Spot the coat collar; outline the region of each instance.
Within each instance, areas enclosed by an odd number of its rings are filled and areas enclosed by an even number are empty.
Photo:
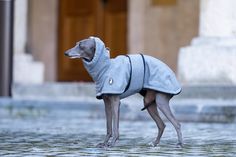
[[[96,47],[95,48],[95,53],[93,58],[91,61],[87,61],[83,59],[83,62],[84,66],[90,75],[93,79],[96,85],[96,90],[98,91],[100,87],[104,80],[103,75],[109,68],[111,63],[110,59],[110,55],[108,50],[106,48],[104,44],[99,38],[95,37],[92,38],[95,40]]]

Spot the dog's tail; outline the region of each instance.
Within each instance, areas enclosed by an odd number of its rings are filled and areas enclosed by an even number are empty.
[[[152,103],[156,101],[155,100],[145,105],[144,106],[141,110],[142,111],[143,111],[155,103]]]

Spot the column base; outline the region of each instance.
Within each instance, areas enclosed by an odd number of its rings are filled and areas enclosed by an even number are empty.
[[[14,83],[31,84],[36,84],[43,83],[44,79],[44,67],[43,63],[36,61],[35,62],[30,54],[16,54],[14,57],[14,62],[13,75],[13,79]]]
[[[199,37],[193,39],[190,46],[184,47],[180,49],[178,63],[178,76],[180,80],[183,84],[236,84],[236,38],[230,37],[226,38],[208,37]]]

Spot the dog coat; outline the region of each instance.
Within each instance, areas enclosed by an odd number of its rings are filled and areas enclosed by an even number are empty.
[[[150,56],[140,54],[130,55],[120,55],[115,58],[111,58],[108,50],[106,49],[104,44],[99,38],[93,37],[95,41],[96,45],[95,52],[93,59],[89,61],[83,59],[83,63],[86,69],[95,82],[96,88],[96,98],[101,99],[103,94],[119,94],[121,99],[131,95],[139,92],[143,93],[147,89],[151,89],[157,91],[174,95],[180,93],[181,87],[175,76],[173,72],[166,64],[155,58]]]

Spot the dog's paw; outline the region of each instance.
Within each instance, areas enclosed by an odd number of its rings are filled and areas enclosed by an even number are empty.
[[[108,141],[107,147],[111,148],[112,147],[116,144],[115,143],[109,142]]]
[[[151,142],[147,144],[149,145],[147,146],[155,147],[159,144],[155,142]]]
[[[107,144],[103,143],[100,143],[95,146],[98,148],[102,148],[107,147]]]
[[[184,148],[183,143],[177,143],[176,147],[177,145],[177,148],[183,148],[183,146]]]

